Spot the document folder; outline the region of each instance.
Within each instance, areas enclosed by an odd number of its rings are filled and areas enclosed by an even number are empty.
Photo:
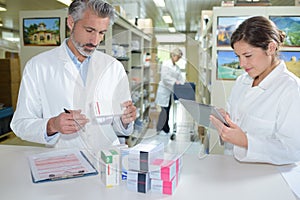
[[[83,152],[78,150],[57,150],[59,151],[54,151],[32,155],[31,154],[28,158],[31,170],[32,180],[35,183],[60,180],[85,176],[98,174],[97,170],[93,166]]]

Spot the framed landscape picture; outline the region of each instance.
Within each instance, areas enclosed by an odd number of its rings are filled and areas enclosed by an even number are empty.
[[[220,50],[218,51],[217,52],[217,79],[220,80],[234,80],[240,75],[243,73],[244,73],[244,69],[241,68],[239,64],[239,61],[237,57],[233,51],[228,50]]]
[[[298,16],[269,16],[270,21],[271,20],[275,23],[278,28],[286,33],[286,38],[283,44],[285,46],[296,47],[300,47],[300,15]]]
[[[298,51],[280,51],[281,60],[282,58],[285,61],[287,68],[297,76],[300,77],[300,52]]]
[[[232,34],[241,23],[246,19],[250,17],[251,16],[219,16],[217,19],[217,46],[230,46],[230,39]]]
[[[23,21],[23,36],[24,46],[56,46],[60,45],[61,41],[60,36],[60,18],[58,17],[50,17],[48,18],[24,18]]]

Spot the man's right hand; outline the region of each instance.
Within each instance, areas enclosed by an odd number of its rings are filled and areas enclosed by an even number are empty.
[[[55,117],[49,119],[47,125],[47,135],[50,136],[55,134],[58,132],[62,133],[63,134],[71,134],[76,132],[80,130],[82,126],[83,128],[87,122],[88,123],[89,121],[84,114],[81,114],[81,110],[69,110],[70,113],[66,113],[64,112]],[[76,124],[77,121],[80,125],[80,127],[77,123]]]

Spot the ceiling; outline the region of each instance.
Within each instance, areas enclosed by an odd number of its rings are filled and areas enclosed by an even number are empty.
[[[202,9],[203,10],[211,10],[215,6],[220,6],[222,1],[223,0],[165,0],[166,7],[162,9],[163,8],[157,8],[152,0],[109,0],[107,1],[113,4],[118,4],[125,7],[129,4],[132,5],[136,5],[137,12],[140,18],[150,18],[153,20],[154,30],[156,32],[167,32],[168,25],[163,22],[162,17],[163,12],[169,12],[173,19],[173,23],[177,31],[185,33],[195,32],[199,24]],[[20,10],[43,10],[62,9],[67,7],[60,3],[55,0],[0,0],[0,3],[4,3],[7,7],[7,11],[3,12],[0,12],[0,17],[4,24],[4,26],[0,28],[1,29],[9,30],[13,32],[19,32],[19,18],[18,14]],[[295,0],[270,0],[272,6],[295,6]],[[131,9],[135,7],[131,5]],[[129,12],[126,16],[130,16]]]

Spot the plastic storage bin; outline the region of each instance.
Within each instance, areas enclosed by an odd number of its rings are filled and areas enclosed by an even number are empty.
[[[1,109],[0,110],[0,136],[6,133],[11,131],[10,124],[13,114],[13,108],[11,107],[6,107]]]

